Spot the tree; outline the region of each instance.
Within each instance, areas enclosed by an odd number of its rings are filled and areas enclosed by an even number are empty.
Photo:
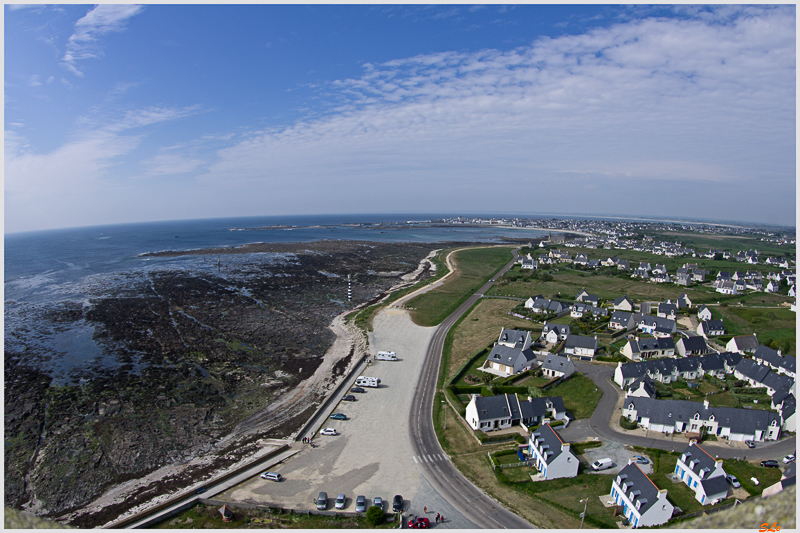
[[[380,508],[373,505],[367,510],[366,517],[367,520],[371,525],[376,526],[380,524],[384,521],[384,511]]]
[[[489,374],[488,372],[484,372],[481,377],[481,381],[485,384],[483,385],[488,385],[493,379],[493,375]]]
[[[782,347],[784,355],[789,354],[791,350],[792,344],[791,339],[786,339]]]

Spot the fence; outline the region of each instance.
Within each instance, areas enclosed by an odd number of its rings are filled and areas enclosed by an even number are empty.
[[[680,515],[680,519],[682,520],[696,517],[714,513],[726,509],[730,508],[738,504],[736,502],[727,504],[713,507],[709,509],[689,514]]]

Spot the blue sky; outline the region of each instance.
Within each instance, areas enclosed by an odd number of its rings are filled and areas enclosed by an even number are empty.
[[[705,218],[794,225],[796,217],[796,6],[408,5],[123,5],[5,5],[4,10],[5,53],[5,232],[87,225],[190,218],[331,213],[481,212],[591,214]]]

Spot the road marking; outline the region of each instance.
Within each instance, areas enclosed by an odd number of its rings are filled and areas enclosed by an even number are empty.
[[[429,461],[433,462],[433,458],[432,460],[429,455],[427,456],[425,457],[427,457]]]
[[[414,456],[412,457],[416,465],[418,463],[417,458]]]

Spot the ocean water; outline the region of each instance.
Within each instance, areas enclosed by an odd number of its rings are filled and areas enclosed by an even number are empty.
[[[434,215],[378,215],[345,215],[212,219],[97,226],[5,235],[4,286],[5,345],[7,350],[20,351],[27,347],[48,355],[36,364],[63,378],[78,367],[90,365],[115,366],[113,362],[92,339],[93,328],[85,324],[70,329],[56,330],[38,323],[42,315],[67,303],[87,305],[89,300],[124,285],[127,274],[137,274],[153,270],[185,269],[216,272],[216,260],[207,256],[191,256],[168,258],[140,257],[142,253],[169,250],[183,250],[240,245],[259,242],[308,242],[322,239],[394,242],[435,242],[454,241],[497,242],[503,237],[535,239],[547,233],[542,231],[495,228],[373,228],[348,226],[353,223],[401,222],[442,217]],[[232,231],[231,228],[256,228],[275,225],[299,226],[295,228],[243,231]],[[225,262],[246,261],[248,255],[226,256]],[[280,254],[270,254],[281,260]]]

